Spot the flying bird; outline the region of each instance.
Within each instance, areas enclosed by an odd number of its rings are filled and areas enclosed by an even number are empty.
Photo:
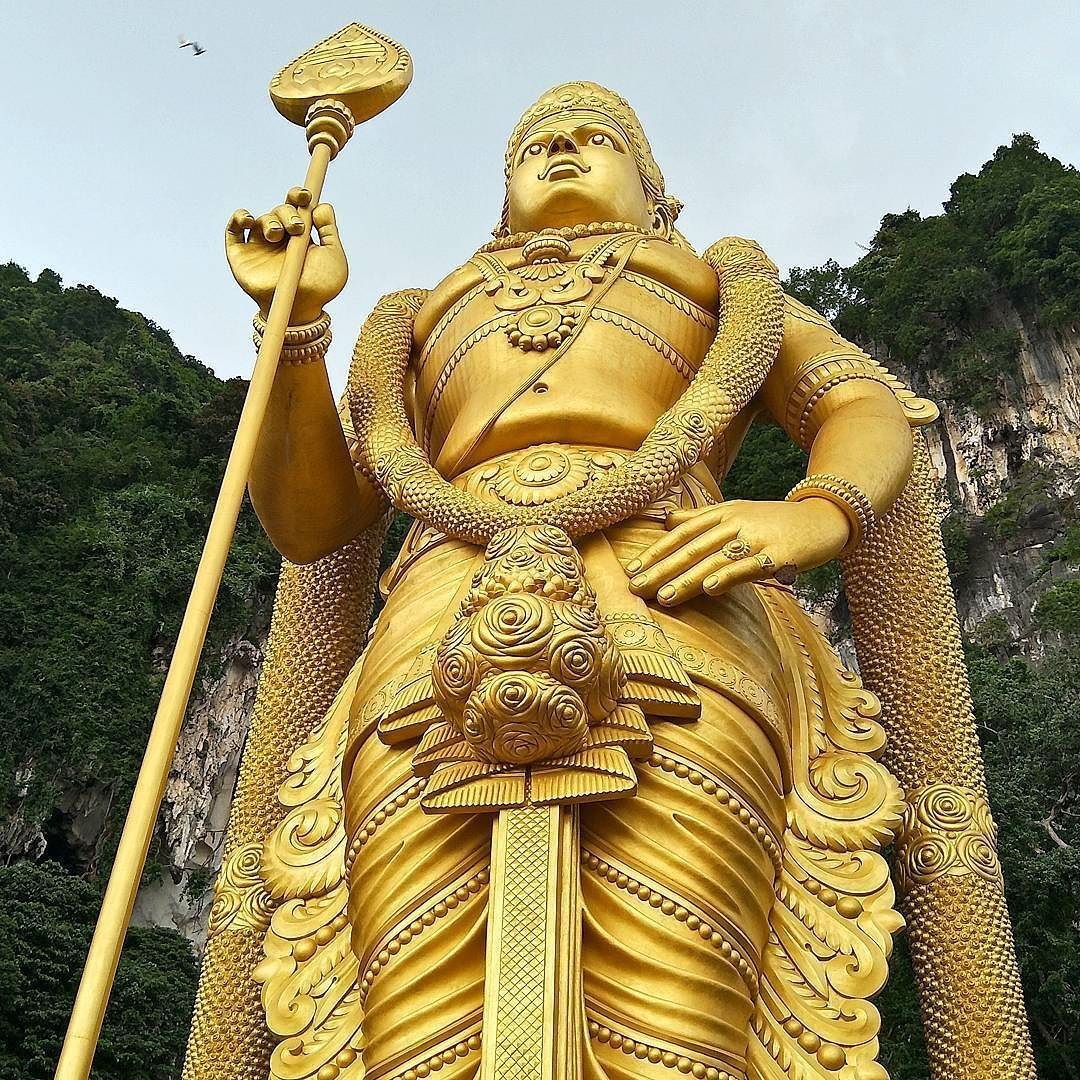
[[[182,36],[179,38],[179,47],[182,49],[190,46],[193,50],[193,55],[198,56],[206,52],[206,49],[200,46],[197,42],[188,40]]]

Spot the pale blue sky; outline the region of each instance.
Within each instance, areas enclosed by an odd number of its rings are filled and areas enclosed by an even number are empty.
[[[501,163],[504,141],[522,109],[550,84],[576,77],[614,86],[636,105],[672,191],[687,203],[680,226],[699,247],[728,232],[757,238],[783,267],[855,258],[886,210],[938,211],[954,176],[976,168],[1015,131],[1028,130],[1055,156],[1080,163],[1080,8],[1074,2],[715,2],[595,0],[591,2],[321,3],[100,2],[2,2],[6,97],[0,121],[6,212],[0,254],[36,272],[49,265],[70,282],[89,282],[169,329],[179,345],[225,376],[250,372],[250,303],[234,286],[221,251],[224,222],[236,206],[264,211],[304,175],[303,135],[276,114],[265,93],[271,75],[295,55],[352,19],[367,23],[404,42],[415,58],[414,85],[393,108],[364,126],[331,169],[326,196],[335,203],[352,270],[350,284],[333,308],[337,333],[330,366],[339,385],[356,329],[379,293],[406,286],[431,285],[487,238],[501,205]],[[198,58],[176,46],[178,34],[198,39],[208,51]]]

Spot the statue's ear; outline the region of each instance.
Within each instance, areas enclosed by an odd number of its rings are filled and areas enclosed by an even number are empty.
[[[650,199],[653,210],[653,225],[654,231],[665,239],[671,240],[674,229],[674,223],[682,209],[683,205],[678,199],[672,196],[661,195]]]
[[[497,239],[501,239],[511,234],[509,223],[509,184],[507,183],[504,194],[504,199],[500,221],[492,231],[492,235]]]

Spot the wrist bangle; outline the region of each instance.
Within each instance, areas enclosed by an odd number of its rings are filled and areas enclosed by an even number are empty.
[[[310,323],[294,326],[290,326],[285,330],[284,341],[285,346],[308,344],[320,338],[329,330],[331,323],[331,316],[324,312],[318,319]],[[266,321],[257,313],[252,320],[255,333],[261,341],[265,331]]]
[[[332,340],[332,334],[330,330],[331,320],[329,314],[323,313],[317,321],[299,326],[291,326],[286,330],[280,355],[280,362],[287,364],[304,364],[313,362],[324,357]],[[259,314],[253,317],[253,341],[257,348],[261,346],[266,324]]]
[[[332,333],[328,329],[322,338],[307,344],[291,346],[287,345],[283,346],[280,357],[280,363],[300,365],[314,362],[324,357],[332,340]]]
[[[784,501],[797,502],[810,498],[823,498],[839,508],[847,517],[850,528],[850,537],[841,554],[847,554],[859,546],[876,520],[876,514],[869,498],[854,483],[834,474],[821,473],[808,476],[793,487]]]

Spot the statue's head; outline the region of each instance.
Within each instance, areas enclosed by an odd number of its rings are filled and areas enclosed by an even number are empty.
[[[506,156],[506,198],[497,235],[600,221],[619,221],[641,226],[668,238],[682,204],[665,193],[663,178],[637,116],[627,102],[615,93],[593,82],[575,81],[548,90],[523,114],[509,140]]]

